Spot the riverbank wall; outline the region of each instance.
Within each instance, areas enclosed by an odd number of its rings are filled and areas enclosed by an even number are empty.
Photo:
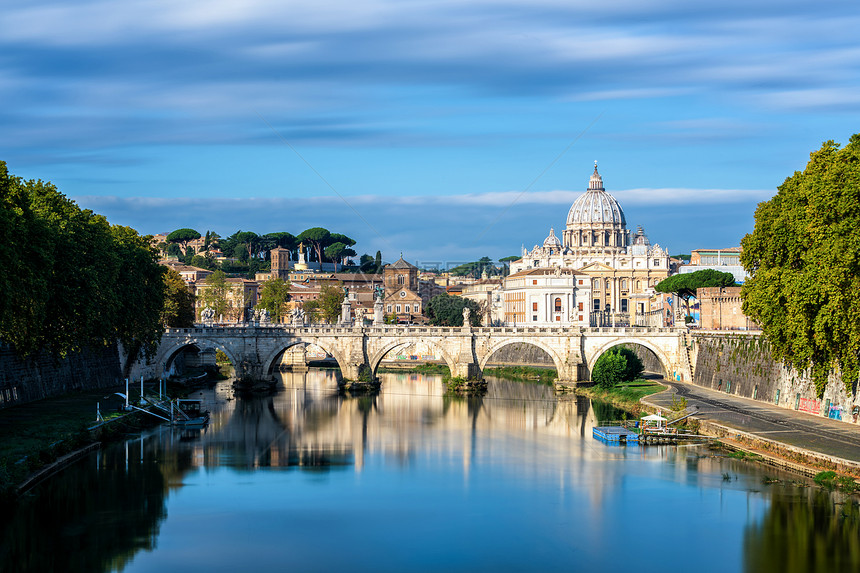
[[[821,399],[816,396],[815,387],[809,372],[799,372],[772,359],[770,347],[765,337],[758,333],[745,333],[718,331],[693,331],[687,336],[690,343],[690,358],[693,365],[693,383],[700,386],[796,410],[857,424],[860,418],[860,395],[847,392],[841,380],[832,374]]]
[[[43,353],[23,360],[9,344],[0,344],[0,408],[2,408],[77,391],[111,387],[119,384],[122,379],[119,353],[116,345],[107,346],[96,350],[89,349],[76,353],[71,353],[64,357],[57,357]]]

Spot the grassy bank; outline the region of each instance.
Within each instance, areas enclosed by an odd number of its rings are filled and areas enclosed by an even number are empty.
[[[385,367],[381,366],[377,368],[377,373],[410,373],[437,374],[445,376],[450,374],[450,370],[448,366],[443,364],[419,364],[415,365],[407,365],[404,367]]]
[[[526,366],[503,366],[497,367],[484,368],[483,374],[506,379],[528,382],[533,382],[548,385],[552,385],[558,377],[557,370],[550,368],[542,368]]]
[[[604,389],[597,386],[587,387],[578,387],[575,393],[594,399],[607,402],[638,416],[645,408],[639,401],[643,397],[663,391],[668,387],[651,380],[638,379],[631,382],[623,383],[610,389]]]
[[[485,367],[483,374],[505,379],[528,382],[533,382],[550,385],[557,379],[557,373],[554,369],[523,366]],[[424,364],[408,365],[393,367],[380,366],[377,370],[378,373],[411,373],[438,374],[444,376],[450,376],[450,371],[447,365],[441,364]]]
[[[80,392],[19,405],[0,410],[0,498],[10,498],[19,484],[23,482],[28,476],[65,455],[91,443],[111,441],[159,423],[158,419],[142,413],[132,413],[92,431],[87,429],[96,424],[96,403],[100,405],[102,415],[106,419],[120,416],[117,408],[124,402],[115,392],[125,392],[125,385],[117,387]],[[188,390],[180,385],[168,384],[168,393],[172,396],[184,395]],[[132,401],[136,399],[138,393],[133,386],[131,391]],[[154,389],[148,386],[148,393]]]

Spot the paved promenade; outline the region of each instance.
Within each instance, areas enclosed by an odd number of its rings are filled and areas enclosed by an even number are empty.
[[[788,446],[819,453],[829,457],[840,458],[860,466],[860,425],[833,420],[801,412],[778,407],[770,404],[704,388],[690,384],[664,380],[663,383],[669,386],[670,390],[644,398],[643,403],[669,411],[673,392],[688,399],[688,408],[699,407],[697,418],[750,434],[763,439],[779,442]]]

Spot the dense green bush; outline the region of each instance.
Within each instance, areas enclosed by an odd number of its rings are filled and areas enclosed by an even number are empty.
[[[622,382],[635,380],[639,378],[644,368],[641,359],[629,348],[622,346],[611,349],[599,357],[592,372],[592,381],[602,388],[608,389]]]

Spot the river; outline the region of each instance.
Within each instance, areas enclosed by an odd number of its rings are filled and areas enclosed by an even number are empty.
[[[375,397],[338,397],[333,371],[313,370],[307,373],[284,373],[276,395],[236,399],[226,382],[198,393],[212,412],[212,424],[204,431],[177,431],[166,426],[102,449],[35,488],[5,522],[0,553],[1,571],[135,572],[342,571],[576,571],[819,572],[860,570],[860,515],[856,501],[775,469],[720,456],[702,446],[606,446],[591,437],[592,426],[619,413],[583,398],[556,399],[551,387],[490,378],[486,397],[447,397],[440,376],[382,373],[382,391]]]

